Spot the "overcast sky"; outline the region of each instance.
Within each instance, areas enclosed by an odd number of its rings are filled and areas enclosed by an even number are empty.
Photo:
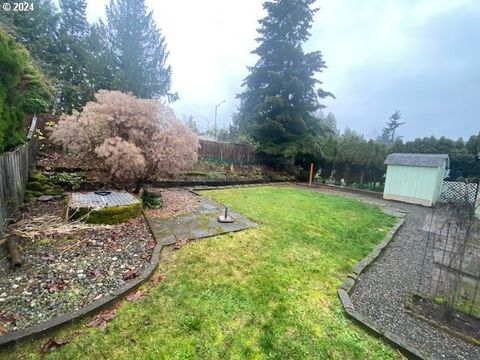
[[[335,93],[336,99],[325,100],[326,110],[334,113],[340,128],[350,127],[370,137],[377,135],[390,115],[399,108],[406,123],[400,131],[407,139],[426,136],[466,137],[480,131],[480,0],[318,0],[317,5],[320,9],[315,18],[311,38],[305,48],[309,51],[321,50],[328,67],[318,77],[323,83],[323,89]],[[213,124],[215,104],[227,100],[218,109],[218,126],[227,126],[237,105],[235,95],[241,91],[241,83],[248,73],[246,66],[254,64],[257,58],[249,53],[255,48],[257,21],[265,15],[260,0],[147,0],[147,5],[154,10],[154,17],[166,38],[170,52],[169,61],[173,69],[172,91],[178,91],[181,100],[171,105],[179,117],[193,115],[198,121]],[[89,0],[87,11],[90,22],[103,17],[105,0]]]

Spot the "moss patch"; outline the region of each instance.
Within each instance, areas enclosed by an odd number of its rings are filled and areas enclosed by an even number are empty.
[[[95,210],[88,208],[69,209],[69,219],[77,219],[86,217],[85,222],[93,224],[116,224],[124,222],[137,217],[142,213],[142,202],[130,205],[120,206],[106,207]]]
[[[142,198],[145,207],[153,209],[159,209],[163,207],[163,201],[161,193],[152,192],[152,191],[145,190],[143,193]]]

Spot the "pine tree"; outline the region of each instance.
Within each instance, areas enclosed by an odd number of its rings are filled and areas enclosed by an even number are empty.
[[[239,131],[249,136],[260,145],[260,150],[268,154],[283,157],[290,157],[300,153],[309,153],[321,128],[315,115],[316,111],[324,107],[319,99],[334,95],[319,88],[321,82],[314,76],[326,67],[320,52],[304,53],[302,46],[310,36],[309,32],[316,9],[310,8],[315,0],[273,0],[264,2],[263,6],[268,15],[260,21],[258,46],[252,53],[259,56],[257,63],[249,68],[250,73],[243,82],[244,92],[237,96],[241,99],[240,112],[235,124]]]
[[[110,45],[115,56],[116,65],[118,69],[115,75],[114,87],[119,90],[132,93],[141,98],[156,98],[166,96],[170,100],[176,100],[176,95],[170,94],[171,78],[171,67],[167,63],[168,53],[164,36],[154,22],[152,11],[148,11],[144,0],[111,0],[107,8],[108,29]]]

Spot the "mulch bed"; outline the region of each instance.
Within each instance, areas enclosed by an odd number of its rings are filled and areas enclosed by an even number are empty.
[[[163,207],[160,209],[151,209],[147,210],[148,217],[153,218],[160,218],[171,217],[190,212],[196,208],[199,204],[199,197],[185,189],[172,189],[152,188],[148,188],[151,190],[162,194],[163,203]]]
[[[451,316],[447,316],[444,307],[420,297],[416,296],[413,299],[413,312],[422,316],[436,323],[464,336],[470,337],[479,341],[480,341],[480,319],[468,315],[457,311],[452,311]]]
[[[23,255],[23,266],[17,270],[11,267],[4,247],[0,247],[0,334],[19,330],[62,314],[74,311],[110,293],[141,274],[148,263],[156,244],[143,216],[122,224],[108,226],[90,225],[80,225],[71,232],[46,231],[47,236],[37,234],[31,238],[21,238],[18,243]],[[26,223],[46,216],[61,217],[64,207],[63,199],[46,202],[32,201],[19,219]]]

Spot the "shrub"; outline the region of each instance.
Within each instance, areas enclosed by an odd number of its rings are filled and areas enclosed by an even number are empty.
[[[153,180],[166,176],[176,176],[183,170],[189,169],[196,163],[199,143],[195,134],[177,120],[172,110],[158,101],[141,99],[129,94],[113,91],[100,90],[95,96],[96,102],[88,102],[81,113],[75,112],[71,115],[63,115],[57,124],[51,128],[51,140],[69,153],[79,157],[85,163],[96,164],[105,171],[101,180],[124,187],[135,185],[139,191],[140,184],[146,180]]]
[[[27,50],[21,45],[15,42],[14,38],[0,30],[0,142],[0,152],[11,149],[25,141],[26,135],[26,126],[27,114],[45,112],[49,106],[51,99],[51,92],[44,77],[34,65]]]

